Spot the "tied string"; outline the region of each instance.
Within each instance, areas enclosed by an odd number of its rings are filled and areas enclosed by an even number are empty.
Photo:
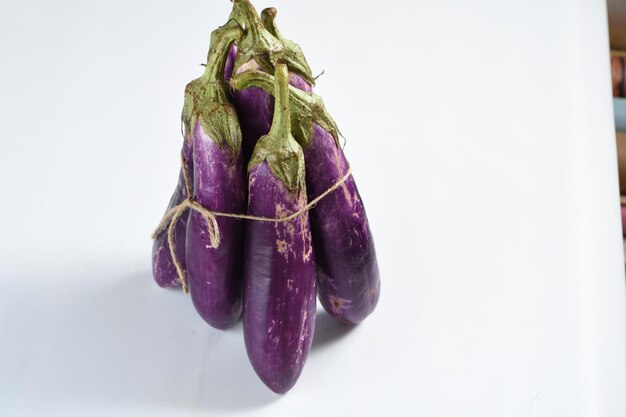
[[[176,254],[175,235],[175,226],[177,222],[187,209],[195,211],[202,215],[206,223],[210,242],[210,247],[216,249],[220,246],[221,240],[221,235],[217,221],[217,217],[221,217],[266,222],[285,222],[293,220],[312,209],[320,201],[344,184],[351,174],[351,168],[349,165],[346,174],[320,195],[299,210],[287,216],[274,218],[239,214],[227,213],[209,210],[193,199],[191,191],[191,185],[188,172],[188,165],[181,153],[182,169],[185,188],[188,198],[176,206],[171,208],[164,216],[156,229],[152,235],[152,239],[156,239],[161,233],[167,229],[167,240],[170,251],[171,257],[182,285],[183,293],[188,293],[188,285],[184,270]]]

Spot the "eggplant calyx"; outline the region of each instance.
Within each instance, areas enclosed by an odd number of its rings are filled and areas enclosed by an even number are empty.
[[[282,43],[263,27],[260,17],[254,8],[248,0],[234,0],[233,12],[231,14],[232,17],[245,27],[245,33],[238,45],[238,55],[234,65],[235,71],[243,64],[253,59],[257,61],[267,72],[273,73],[275,65],[278,60],[283,49]]]
[[[245,27],[245,33],[238,45],[239,52],[234,66],[235,72],[243,64],[253,59],[260,64],[267,73],[274,73],[276,64],[280,61],[286,62],[291,70],[298,74],[311,85],[315,84],[315,80],[301,50],[298,45],[281,37],[274,36],[279,35],[270,13],[265,19],[271,30],[264,26],[262,19],[248,0],[233,0],[234,5],[230,18],[236,20]]]
[[[291,112],[293,120],[292,127],[292,134],[298,142],[303,148],[309,145],[312,139],[313,129],[313,123],[317,124],[329,132],[333,137],[338,147],[340,146],[339,137],[341,134],[334,120],[329,113],[326,108],[321,97],[315,94],[305,92],[292,86],[288,87],[289,97],[291,104]],[[236,90],[240,90],[252,87],[257,87],[262,89],[271,94],[275,94],[274,89],[275,77],[262,71],[254,70],[248,70],[235,75],[230,81],[231,87]]]
[[[304,78],[311,86],[315,86],[315,79],[312,74],[310,67],[299,45],[292,41],[283,37],[280,32],[276,24],[275,19],[278,11],[272,7],[263,10],[261,14],[261,19],[264,27],[275,37],[282,42],[284,48],[282,53],[283,55],[283,59],[287,61],[289,65],[289,69]]]
[[[288,69],[285,63],[279,62],[276,66],[274,81],[274,93],[275,99],[274,116],[271,128],[268,134],[260,138],[256,145],[248,166],[248,172],[263,162],[267,162],[273,174],[280,179],[290,192],[296,192],[305,190],[305,174],[304,155],[302,149],[291,133],[291,113],[290,98],[288,86]]]
[[[234,20],[230,20],[227,24],[215,30],[211,35],[211,42],[204,74],[200,77],[190,82],[185,89],[185,96],[182,117],[185,138],[193,134],[198,121],[206,135],[213,139],[219,147],[228,146],[234,158],[240,153],[242,136],[236,111],[227,97],[228,85],[223,79],[224,68],[229,51],[231,45],[243,36],[243,31],[240,25]]]

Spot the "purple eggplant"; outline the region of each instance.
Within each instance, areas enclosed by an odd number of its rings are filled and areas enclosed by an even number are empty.
[[[292,220],[281,222],[265,222],[252,220],[247,223],[244,269],[244,336],[247,353],[256,372],[265,384],[274,392],[285,393],[295,384],[304,366],[313,339],[316,309],[316,287],[315,264],[308,213],[304,212]],[[287,216],[301,210],[307,203],[303,152],[291,134],[290,108],[288,89],[288,73],[286,65],[278,63],[276,67],[275,104],[273,123],[269,133],[258,141],[248,167],[249,175],[248,215],[274,218]]]
[[[157,235],[153,243],[152,256],[152,260],[153,276],[156,283],[161,287],[166,288],[179,287],[181,283],[172,259],[167,237],[167,231],[165,230]],[[177,257],[180,261],[184,270],[186,264],[185,254],[186,232],[188,215],[184,214],[178,220],[175,227],[175,248]],[[177,186],[169,202],[166,212],[188,198],[183,171],[184,167],[181,167]],[[192,170],[191,141],[187,135],[184,142],[182,152],[182,157],[188,169],[187,175],[193,178]]]
[[[193,140],[193,199],[209,210],[242,214],[245,210],[245,169],[241,153],[241,134],[235,109],[227,99],[227,85],[223,80],[224,68],[230,47],[234,41],[241,37],[243,30],[234,21],[213,32],[207,67],[203,76],[191,82],[186,89],[184,119],[186,129],[190,129]],[[189,289],[194,306],[202,318],[215,328],[224,329],[233,326],[241,316],[242,300],[242,275],[244,224],[241,220],[219,217],[217,222],[221,235],[221,243],[215,249],[212,245],[205,220],[198,211],[191,211],[187,226],[186,254]]]
[[[319,202],[312,211],[312,227],[317,257],[318,290],[320,301],[327,312],[343,322],[355,324],[366,318],[376,308],[380,291],[380,280],[374,244],[364,207],[353,178],[351,175],[340,188]],[[347,173],[348,164],[338,141],[339,132],[335,123],[326,110],[320,97],[294,88],[290,87],[293,120],[292,133],[304,151],[306,166],[306,180],[309,200],[319,196]],[[231,81],[231,85],[235,90],[255,86],[270,92],[274,83],[272,76],[260,71],[248,71],[235,76]]]
[[[153,242],[152,257],[153,276],[156,282],[160,287],[167,288],[180,287],[181,283],[172,259],[167,238],[167,231],[165,230],[158,234]],[[179,218],[175,227],[175,246],[177,258],[181,264],[184,271],[186,268],[186,233],[188,218],[188,214],[186,213]],[[178,183],[167,207],[166,212],[179,204],[188,198],[184,179],[183,168],[182,166],[179,175]],[[185,134],[185,138],[182,150],[182,157],[187,168],[187,173],[190,183],[193,183],[193,170],[192,145],[193,139],[190,134]],[[232,77],[235,60],[237,56],[237,49],[235,45],[231,45],[224,68],[224,79],[228,81]]]
[[[321,200],[312,211],[312,224],[317,260],[318,294],[324,309],[335,318],[351,324],[359,323],[367,317],[375,308],[379,299],[380,289],[379,272],[373,239],[363,203],[356,186],[352,174],[338,189]],[[310,200],[320,195],[346,174],[349,166],[342,150],[329,132],[318,125],[314,124],[310,143],[304,149],[306,166],[307,189]]]
[[[215,249],[211,247],[206,224],[201,214],[197,212],[190,212],[187,230],[187,270],[190,292],[193,303],[200,316],[212,326],[219,329],[226,329],[235,324],[241,315],[241,289],[243,254],[244,222],[237,219],[220,217],[216,219],[221,235],[221,242],[219,247]],[[198,121],[194,134],[194,177],[193,196],[195,200],[205,207],[212,210],[230,213],[245,213],[245,171],[241,153],[234,159],[229,150],[221,148],[211,138],[206,135]]]

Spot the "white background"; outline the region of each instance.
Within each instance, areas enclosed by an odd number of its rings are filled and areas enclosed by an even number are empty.
[[[376,239],[382,276],[382,297],[377,311],[352,331],[320,313],[314,346],[298,384],[285,397],[272,394],[257,378],[247,360],[240,325],[225,333],[211,329],[197,316],[187,296],[155,287],[150,274],[150,238],[176,183],[181,140],[179,120],[185,83],[201,74],[211,30],[227,21],[229,1],[3,1],[0,14],[0,215],[0,416],[191,416],[195,415],[316,416],[621,416],[626,415],[624,275],[609,74],[606,11],[602,0],[454,1],[255,1],[258,10],[270,5],[279,8],[278,23],[284,35],[300,43],[315,73],[324,71],[317,88],[347,139],[346,151],[365,202]]]

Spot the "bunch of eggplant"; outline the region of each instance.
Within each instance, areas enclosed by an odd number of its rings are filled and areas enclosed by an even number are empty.
[[[176,287],[181,285],[180,275],[174,264],[169,243],[170,236],[174,241],[174,255],[181,265],[193,304],[202,318],[214,328],[228,329],[243,316],[244,337],[248,356],[258,376],[273,392],[284,393],[294,386],[303,368],[314,335],[317,294],[325,310],[337,320],[355,325],[372,313],[379,299],[380,283],[374,244],[363,204],[339,141],[339,131],[320,98],[312,92],[315,80],[299,46],[281,35],[275,24],[276,9],[266,9],[259,15],[248,0],[234,0],[233,11],[227,23],[213,32],[204,74],[186,85],[182,115],[183,129],[182,166],[178,183],[167,210],[191,199],[213,212],[277,219],[302,212],[290,221],[263,221],[221,216],[215,218],[222,238],[217,246],[212,242],[207,223],[202,214],[192,210],[175,219],[173,238],[163,231],[155,237],[152,256],[154,278],[160,287]],[[343,178],[343,183],[308,210],[307,203],[324,193]]]

